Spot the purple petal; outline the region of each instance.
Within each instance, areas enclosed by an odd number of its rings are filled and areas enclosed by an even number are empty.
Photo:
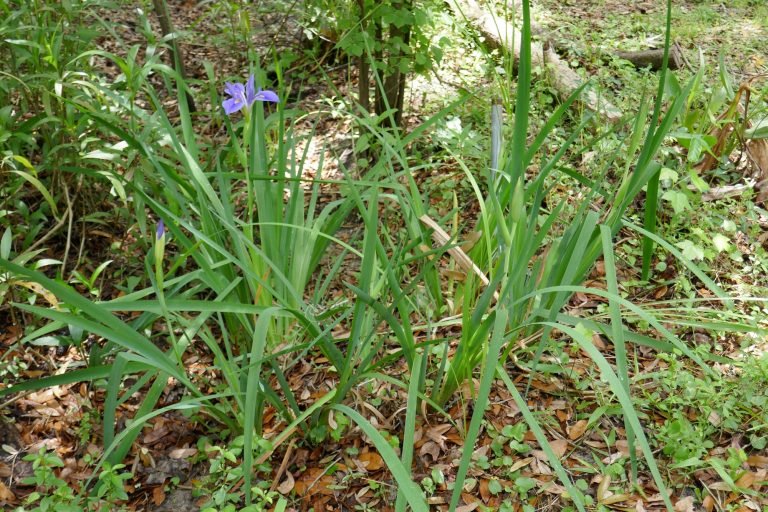
[[[275,102],[275,103],[279,102],[279,98],[275,92],[270,90],[260,90],[254,95],[254,100],[258,101],[271,102]]]
[[[163,237],[165,233],[165,229],[164,222],[162,219],[160,219],[156,229],[156,238],[159,240]]]
[[[245,88],[242,84],[227,82],[225,85],[225,93],[231,97],[222,102],[222,104],[227,115],[230,115],[237,111],[242,109],[246,102],[246,97]]]
[[[239,83],[235,83],[227,82],[225,85],[225,93],[231,97],[235,98],[236,97],[245,97],[245,89],[243,85]]]
[[[230,115],[242,109],[244,103],[238,98],[232,98],[225,100],[222,104],[226,114]]]
[[[245,85],[245,90],[246,104],[250,107],[256,99],[255,85],[254,84],[255,78],[253,74],[251,74]]]

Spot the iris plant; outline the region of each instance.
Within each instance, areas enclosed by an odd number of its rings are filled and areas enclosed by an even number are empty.
[[[254,84],[254,75],[251,74],[246,84],[227,82],[225,85],[225,92],[230,98],[223,100],[223,106],[227,116],[241,110],[247,114],[255,101],[272,102],[278,103],[279,99],[276,93],[270,90],[256,90]]]

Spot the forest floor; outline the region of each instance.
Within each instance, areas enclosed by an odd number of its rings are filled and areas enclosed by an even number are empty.
[[[633,390],[677,511],[711,510],[758,511],[768,508],[768,365],[766,339],[746,333],[738,336],[681,328],[679,336],[730,360],[755,359],[746,365],[715,364],[716,379],[678,355],[662,356],[642,346],[635,351]],[[287,106],[316,114],[306,122],[319,135],[310,141],[315,161],[344,161],[354,142],[353,124],[341,112],[341,101],[355,85],[356,69],[333,52],[333,41],[306,37],[302,16],[254,5],[251,18],[253,39],[244,43],[211,4],[169,0],[174,26],[186,32],[183,47],[189,77],[206,81],[204,62],[211,62],[216,80],[244,80],[249,65],[244,45],[296,56],[284,77],[296,86]],[[510,373],[544,426],[552,447],[580,489],[594,499],[591,510],[663,510],[663,501],[643,464],[636,485],[628,479],[628,445],[624,425],[593,361],[563,340],[562,356],[543,353],[546,370],[532,371],[522,359],[510,363]],[[44,448],[58,454],[64,464],[57,474],[63,481],[81,482],[93,474],[92,459],[100,453],[100,425],[105,395],[102,390],[85,384],[61,386],[0,402],[0,444],[8,457],[0,458],[0,505],[14,509],[33,489],[21,480],[34,474],[32,464],[21,459]],[[211,426],[176,412],[152,418],[127,458],[127,509],[165,511],[196,510],[221,488],[235,494],[242,482],[227,480],[225,467],[240,453]],[[317,445],[295,439],[279,445],[262,476],[270,490],[289,498],[295,510],[391,510],[397,492],[383,459],[360,430],[351,429],[342,436]],[[563,57],[599,84],[618,106],[631,113],[642,91],[625,80],[654,81],[648,74],[608,64],[603,55],[617,49],[636,50],[661,41],[664,11],[658,2],[543,0],[535,8],[536,20],[564,45]],[[545,455],[501,382],[493,390],[459,510],[561,510],[570,504]],[[700,0],[675,1],[675,40],[682,45],[692,68],[679,72],[689,77],[698,66],[700,49],[709,64],[707,79],[715,82],[720,55],[737,83],[768,71],[768,10],[758,2],[733,7]],[[705,237],[724,220],[745,217],[752,227],[734,239],[744,258],[714,257],[707,271],[720,277],[728,290],[743,296],[763,297],[768,288],[765,230],[768,215],[747,196],[712,202],[707,214],[691,211],[670,218],[668,235],[679,244],[690,239],[689,226],[701,221]],[[428,493],[433,510],[447,510],[449,487],[464,449],[463,434],[471,416],[473,390],[468,385],[447,408],[445,417],[430,412],[417,420],[414,473]],[[428,77],[416,78],[407,97],[407,126],[412,126],[466,91],[486,100],[493,85],[474,45],[454,44],[441,67]],[[632,263],[638,251],[636,240],[625,240],[620,275],[627,297],[647,304],[677,298],[700,283],[671,267],[642,286]],[[17,346],[24,327],[8,318],[9,328],[0,330],[0,342],[24,379],[63,369],[81,358],[75,350],[50,350],[44,346]],[[402,434],[406,393],[384,381],[355,391],[352,402],[380,430],[396,438]],[[448,211],[446,188],[471,197],[470,188],[448,156],[417,181],[429,192],[435,212]],[[330,389],[336,376],[326,371],[321,356],[310,356],[290,374],[290,384],[307,406]],[[118,53],[147,42],[128,7],[109,15],[120,39],[103,38],[103,48]],[[114,247],[131,247],[129,226],[115,226],[100,248],[86,250],[86,269],[107,259],[132,258],[114,253]],[[446,140],[485,131],[483,121],[462,110],[443,128]],[[577,292],[568,307],[571,313],[595,314],[605,310],[606,299]],[[197,357],[188,361],[191,372],[204,379],[213,359],[201,343]],[[285,427],[273,410],[264,420],[267,439]],[[179,388],[168,385],[158,407],[177,401]],[[604,269],[598,264],[590,276],[590,286],[603,287]],[[130,401],[120,405],[119,423],[128,420],[137,407]],[[594,345],[611,360],[613,345],[598,336]],[[462,229],[472,230],[473,207],[463,209]],[[717,185],[741,183],[732,173],[715,177]],[[323,178],[336,177],[334,163],[324,166]],[[105,284],[101,297],[107,299],[119,291]],[[746,314],[766,315],[761,304]],[[202,438],[219,448],[206,452]],[[201,99],[200,112],[215,108]],[[552,96],[551,90],[541,87],[540,98]],[[320,47],[325,57],[309,61]],[[108,76],[117,76],[117,69],[104,68]],[[449,327],[442,335],[456,337]]]

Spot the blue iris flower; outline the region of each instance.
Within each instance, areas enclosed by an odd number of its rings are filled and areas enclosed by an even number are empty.
[[[254,75],[251,74],[246,84],[227,82],[225,85],[225,94],[230,97],[222,102],[226,115],[230,115],[238,111],[248,109],[252,106],[255,101],[272,102],[280,102],[276,93],[270,90],[255,90],[254,81]]]

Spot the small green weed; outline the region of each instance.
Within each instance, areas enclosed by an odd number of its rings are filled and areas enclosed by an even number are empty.
[[[703,374],[692,371],[680,355],[675,353],[658,356],[667,366],[658,372],[644,377],[654,384],[650,387],[642,387],[640,402],[645,410],[655,410],[668,417],[658,428],[655,435],[657,445],[676,463],[688,461],[689,465],[697,465],[695,461],[703,461],[714,446],[713,441],[728,433],[749,432],[749,439],[753,449],[760,450],[765,447],[768,434],[768,413],[764,412],[768,400],[768,355],[746,357],[740,368],[736,368],[734,376]]]
[[[243,476],[241,460],[243,455],[244,437],[239,435],[226,446],[212,445],[207,438],[203,438],[198,441],[199,452],[205,455],[203,460],[210,460],[207,478],[203,479],[194,494],[201,496],[210,496],[210,500],[202,506],[202,510],[210,512],[223,512],[247,510],[255,512],[270,509],[278,494],[268,490],[269,482],[260,481],[253,485],[251,489],[253,500],[251,507],[237,508],[242,501],[243,494],[233,489]],[[255,453],[257,457],[263,450],[271,448],[271,444],[265,440],[256,442]],[[269,465],[265,464],[254,468],[261,471],[269,471]]]
[[[125,481],[132,478],[132,474],[124,471],[126,465],[120,464],[112,465],[104,463],[94,490],[86,496],[79,495],[71,485],[56,475],[56,469],[64,467],[64,462],[56,453],[47,451],[43,446],[37,453],[30,454],[24,457],[25,461],[32,462],[33,475],[22,480],[25,485],[35,486],[35,491],[28,495],[24,501],[23,506],[16,508],[14,512],[81,512],[85,510],[103,510],[106,506],[109,510],[118,511],[126,510],[121,504],[129,498],[124,485]]]

